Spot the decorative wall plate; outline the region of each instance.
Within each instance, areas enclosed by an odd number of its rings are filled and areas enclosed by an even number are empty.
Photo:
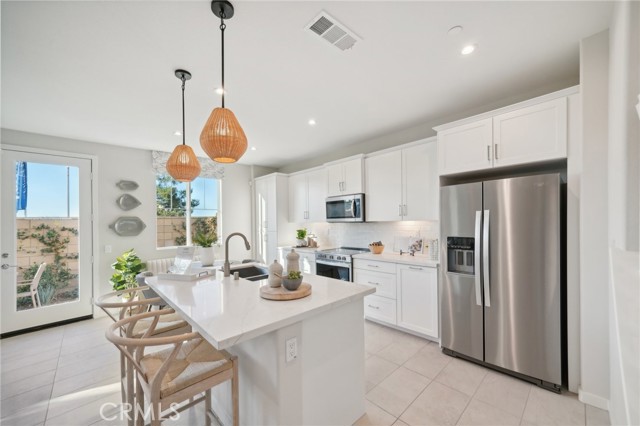
[[[113,223],[109,225],[109,228],[113,229],[118,235],[123,236],[135,236],[141,233],[146,227],[145,223],[141,219],[137,217],[128,216],[124,216],[119,218]]]
[[[127,191],[131,191],[136,189],[140,186],[134,181],[124,180],[122,180],[118,182],[117,181],[116,186],[122,190]]]
[[[142,204],[141,203],[136,197],[135,197],[129,194],[123,194],[116,201],[119,207],[123,210],[127,211],[132,209]]]

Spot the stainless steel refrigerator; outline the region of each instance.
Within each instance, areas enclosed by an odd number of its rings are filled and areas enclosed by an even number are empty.
[[[562,310],[562,251],[563,209],[560,174],[555,173],[446,186],[441,188],[441,278],[440,282],[441,344],[445,353],[469,358],[512,373],[551,390],[559,391],[562,384],[563,331]]]

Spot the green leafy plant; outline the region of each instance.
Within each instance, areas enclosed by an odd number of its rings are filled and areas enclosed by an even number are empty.
[[[112,276],[110,280],[115,291],[122,290],[129,288],[137,287],[136,275],[146,268],[146,264],[144,264],[132,248],[116,258],[116,261],[110,266],[116,271]]]
[[[307,234],[307,229],[305,228],[301,228],[303,229],[297,229],[296,232],[296,238],[300,240],[301,240],[305,239]]]
[[[217,236],[213,233],[197,232],[193,239],[194,244],[203,247],[210,247],[217,242]]]
[[[299,271],[290,271],[287,276],[288,279],[293,280],[299,279],[302,278],[302,273]]]

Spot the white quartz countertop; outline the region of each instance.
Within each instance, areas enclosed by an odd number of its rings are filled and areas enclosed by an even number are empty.
[[[381,254],[364,253],[351,256],[355,259],[359,259],[377,261],[397,263],[419,266],[434,267],[438,267],[439,263],[436,261],[430,260],[425,256],[411,256],[408,254],[401,255],[393,253],[383,253]]]
[[[223,349],[297,322],[352,301],[358,300],[376,291],[373,286],[351,283],[309,274],[304,275],[303,281],[312,285],[312,294],[304,298],[290,301],[275,301],[262,299],[259,294],[260,285],[268,285],[266,280],[253,282],[244,279],[234,280],[233,276],[224,278],[219,271],[215,277],[190,282],[166,280],[158,280],[158,277],[149,277],[146,281],[167,303],[179,313],[216,348]]]

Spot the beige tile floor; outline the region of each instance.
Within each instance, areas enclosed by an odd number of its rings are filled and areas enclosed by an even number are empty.
[[[573,394],[557,395],[512,378],[442,354],[436,344],[366,321],[365,332],[366,358],[366,413],[355,425],[596,425],[608,425],[608,412],[581,404]],[[51,426],[117,425],[126,424],[118,415],[117,405],[120,401],[119,374],[119,357],[116,349],[103,336],[110,319],[104,318],[86,321],[0,340],[0,424],[8,426],[46,425]],[[179,419],[164,423],[172,425],[204,424],[203,406],[197,406],[182,414]]]

